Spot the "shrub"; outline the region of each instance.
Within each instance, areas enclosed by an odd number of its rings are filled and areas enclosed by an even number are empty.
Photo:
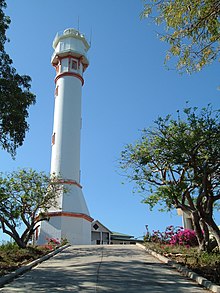
[[[58,240],[60,239],[50,238],[47,237],[46,240],[47,240],[47,244],[43,245],[41,245],[41,247],[47,250],[51,250],[55,249],[61,245],[60,241]]]
[[[198,244],[195,232],[193,230],[185,229],[182,227],[177,226],[177,227],[172,226],[172,225],[168,226],[164,232],[160,232],[159,230],[153,230],[152,233],[149,232],[148,225],[146,225],[146,230],[147,230],[146,234],[144,238],[144,241],[148,242],[152,242],[162,244],[177,245],[194,246],[198,245]]]
[[[10,241],[3,241],[0,246],[0,251],[4,251],[17,250],[19,249],[18,245],[13,241],[12,242]]]
[[[198,244],[197,238],[194,230],[186,229],[180,229],[177,233],[173,235],[170,241],[170,244],[173,245],[183,245],[193,247],[193,246],[197,246]]]

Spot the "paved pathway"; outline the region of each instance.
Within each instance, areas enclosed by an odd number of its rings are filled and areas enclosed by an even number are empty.
[[[163,292],[167,293],[172,292],[208,293],[209,291],[203,289],[193,282],[180,275],[176,270],[167,266],[148,254],[142,249],[134,245],[112,245],[108,246],[73,246],[69,247],[50,259],[42,263],[4,287],[0,291],[7,293],[20,292],[24,293],[29,292],[48,292],[52,293],[61,292],[131,292],[137,293],[146,292],[151,292],[156,293]]]

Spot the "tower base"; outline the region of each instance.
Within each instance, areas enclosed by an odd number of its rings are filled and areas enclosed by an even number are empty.
[[[41,245],[47,243],[49,239],[53,238],[59,240],[57,241],[67,240],[70,244],[75,245],[91,245],[91,223],[93,219],[88,216],[84,214],[71,213],[67,212],[53,212],[48,214],[50,218],[49,221],[43,221],[41,224],[39,237],[36,237],[37,244]]]

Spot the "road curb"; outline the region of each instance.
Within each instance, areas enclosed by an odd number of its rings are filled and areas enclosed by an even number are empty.
[[[137,246],[147,251],[148,253],[157,258],[162,262],[167,264],[175,268],[182,274],[195,281],[200,285],[211,291],[216,293],[220,293],[220,286],[219,286],[215,284],[203,277],[183,266],[174,261],[172,261],[166,257],[163,256],[147,248],[142,244],[138,243],[136,243]]]
[[[35,266],[44,261],[52,257],[60,252],[70,246],[70,244],[67,244],[47,254],[42,257],[31,262],[26,265],[22,266],[9,274],[0,277],[0,287],[3,287],[5,284],[10,282],[17,277],[22,274],[30,270]]]

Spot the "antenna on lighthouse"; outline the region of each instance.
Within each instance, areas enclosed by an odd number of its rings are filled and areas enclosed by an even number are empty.
[[[90,35],[90,41],[89,42],[91,48],[92,40],[92,28],[91,26]]]
[[[79,17],[78,15],[77,27],[78,33],[79,31],[79,26],[80,20],[79,22]]]

